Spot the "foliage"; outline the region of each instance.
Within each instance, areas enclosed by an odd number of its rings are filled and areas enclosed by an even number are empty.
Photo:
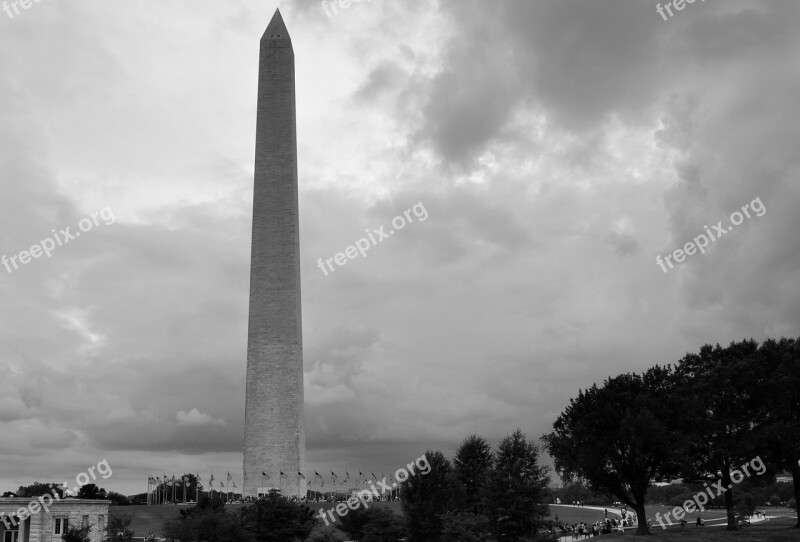
[[[17,497],[33,498],[48,494],[52,495],[54,490],[56,491],[60,498],[63,498],[64,492],[59,483],[41,483],[37,481],[28,486],[20,486],[16,493]]]
[[[338,530],[330,527],[324,528],[320,528],[318,525],[314,530],[308,540],[308,542],[344,542],[347,540],[343,534]]]
[[[502,440],[497,449],[495,466],[490,475],[487,490],[488,495],[487,514],[492,530],[496,537],[503,540],[514,540],[522,537],[534,535],[548,514],[548,507],[545,503],[548,496],[547,487],[549,480],[547,467],[538,465],[538,449],[533,443],[528,441],[523,433],[518,428],[514,433]]]
[[[105,497],[107,500],[111,501],[111,506],[126,506],[131,504],[129,498],[119,493],[111,491],[107,493]]]
[[[62,542],[91,542],[90,534],[92,528],[89,524],[84,526],[69,526],[66,531],[62,536]]]
[[[107,535],[106,539],[108,542],[131,542],[133,537],[134,532],[129,527],[131,523],[131,518],[125,518],[117,516],[110,516],[106,531]]]
[[[127,497],[130,505],[146,505],[148,501],[147,500],[148,493],[139,493],[141,494],[130,495]]]
[[[202,535],[203,542],[250,542],[254,539],[239,516],[225,511],[224,506],[218,499],[206,499],[194,507],[180,511],[179,517],[170,519],[164,522],[161,530],[163,537],[172,542],[192,542]]]
[[[316,521],[311,510],[307,506],[289,501],[284,497],[277,495],[271,495],[242,508],[240,511],[242,523],[246,531],[253,535],[255,542],[291,542],[295,540],[305,540],[314,528]]]
[[[353,510],[348,509],[346,513],[342,514],[337,514],[338,522],[333,524],[339,529],[348,535],[349,539],[360,540],[364,534],[364,529],[369,519],[368,510],[360,507]]]
[[[763,397],[757,397],[753,392],[759,385],[763,372],[758,345],[754,340],[731,343],[728,347],[704,345],[698,354],[688,354],[681,359],[676,368],[678,383],[677,391],[684,395],[687,412],[691,412],[691,422],[684,428],[691,444],[682,472],[684,478],[693,481],[715,481],[720,479],[724,487],[729,488],[723,496],[727,513],[727,530],[737,530],[734,506],[734,486],[730,473],[743,463],[758,455],[763,431],[758,425],[770,418],[764,414]]]
[[[763,364],[761,378],[757,381],[760,385],[754,390],[755,394],[771,398],[764,405],[766,411],[764,415],[767,421],[761,432],[763,440],[770,449],[770,454],[779,468],[787,470],[792,474],[794,485],[794,505],[798,519],[795,527],[800,529],[800,471],[797,454],[800,449],[800,339],[781,338],[780,340],[767,339],[760,347],[760,360]]]
[[[492,536],[491,529],[488,518],[470,512],[454,511],[446,513],[443,517],[443,527],[442,542],[492,542],[496,539]]]
[[[748,493],[744,493],[739,496],[737,504],[735,506],[735,512],[739,515],[748,516],[752,515],[756,508],[757,508],[757,504],[753,495]]]
[[[474,434],[466,438],[457,450],[453,460],[453,469],[455,477],[463,488],[463,494],[460,499],[463,503],[463,507],[476,515],[485,513],[486,486],[487,486],[490,472],[493,466],[494,458],[491,447],[485,438]]]
[[[430,473],[423,475],[417,474],[402,483],[401,493],[403,510],[408,526],[410,542],[435,542],[439,540],[442,532],[442,517],[448,511],[451,504],[452,492],[452,466],[449,460],[439,451],[428,450],[425,455],[431,468]]]
[[[396,542],[402,539],[406,536],[406,529],[404,521],[390,510],[383,508],[372,508],[366,511],[367,516],[367,520],[363,528],[363,536],[357,539],[362,542]]]
[[[587,487],[583,484],[579,482],[573,482],[564,487],[550,490],[551,495],[551,499],[559,498],[562,504],[569,504],[580,501],[588,505],[605,505],[617,499],[602,491],[597,491]]]
[[[192,542],[194,533],[191,520],[184,516],[177,518],[173,518],[166,520],[162,526],[161,531],[162,536],[170,542]]]
[[[81,487],[78,492],[77,497],[81,499],[107,499],[106,490],[102,488],[98,488],[95,484],[86,484]]]
[[[644,506],[650,481],[660,479],[669,479],[678,473],[683,459],[681,450],[686,448],[686,441],[682,434],[682,421],[686,414],[680,396],[675,393],[675,379],[671,368],[655,366],[642,375],[627,374],[607,379],[602,387],[595,385],[585,391],[580,391],[554,423],[552,432],[542,437],[547,450],[554,459],[556,469],[565,481],[576,479],[587,481],[592,489],[607,491],[635,510],[638,518],[638,534],[649,534]]]

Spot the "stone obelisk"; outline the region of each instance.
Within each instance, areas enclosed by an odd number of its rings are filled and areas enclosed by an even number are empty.
[[[304,406],[299,231],[294,55],[291,40],[280,13],[277,9],[260,42],[253,211],[244,441],[244,474],[243,495],[254,497],[271,488],[281,489],[284,495],[305,497],[307,484],[302,476],[305,464]]]

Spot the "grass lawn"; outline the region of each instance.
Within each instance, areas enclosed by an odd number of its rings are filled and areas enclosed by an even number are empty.
[[[646,538],[665,542],[729,542],[800,542],[800,529],[792,529],[796,522],[787,518],[778,518],[743,528],[738,531],[730,532],[723,527],[714,528],[689,526],[663,530],[659,528],[651,529],[654,537]],[[599,540],[612,540],[627,539],[633,541],[635,536],[634,531],[629,531],[623,534],[602,535]]]
[[[698,513],[694,512],[684,518],[690,523],[685,527],[681,527],[677,524],[662,530],[655,521],[655,514],[660,512],[661,516],[672,508],[664,506],[646,506],[647,517],[653,519],[655,525],[651,526],[652,538],[666,542],[730,541],[739,542],[800,542],[800,529],[792,529],[797,521],[793,510],[765,508],[767,515],[778,515],[783,516],[755,523],[734,532],[726,531],[725,526],[727,522],[725,510],[708,510],[699,513],[707,526],[697,528],[694,523]],[[588,523],[602,520],[604,516],[603,510],[594,510],[590,508],[550,505],[550,516],[553,520],[557,514],[561,523],[574,524],[582,521]],[[617,533],[601,536],[598,542],[628,539],[633,542],[636,528],[628,528],[625,533]],[[619,507],[609,508],[609,517],[620,517],[610,511],[619,511]],[[583,539],[594,542],[594,538]],[[566,538],[570,542],[573,538]]]

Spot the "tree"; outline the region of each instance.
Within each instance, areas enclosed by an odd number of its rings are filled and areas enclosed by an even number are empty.
[[[131,505],[146,505],[148,501],[148,493],[141,493],[139,494],[131,495],[127,497]]]
[[[686,425],[686,435],[690,444],[682,472],[684,478],[691,481],[720,483],[724,491],[717,490],[717,495],[724,495],[728,530],[738,530],[734,506],[734,483],[732,476],[740,465],[749,461],[757,455],[764,433],[757,428],[757,420],[766,418],[758,415],[762,409],[763,397],[755,393],[763,376],[763,367],[759,360],[758,344],[753,340],[732,343],[727,347],[704,345],[698,354],[688,354],[676,365],[677,388],[685,399],[685,408],[691,415]]]
[[[681,421],[685,419],[682,402],[675,392],[675,380],[671,368],[655,366],[642,375],[627,374],[607,379],[601,389],[595,385],[579,394],[559,416],[554,423],[552,432],[543,436],[545,447],[554,460],[556,470],[566,483],[576,479],[587,481],[591,489],[608,492],[636,511],[638,522],[637,534],[650,534],[645,511],[645,501],[650,481],[670,478],[678,474],[682,458],[681,451],[687,447],[681,431]]]
[[[345,542],[345,537],[340,531],[332,528],[320,529],[315,528],[307,542]]]
[[[366,511],[367,520],[363,527],[363,534],[358,540],[362,542],[396,542],[402,539],[406,536],[406,529],[403,520],[393,513],[391,510],[383,508],[372,508]]]
[[[543,525],[548,514],[547,497],[548,467],[538,465],[538,448],[524,436],[521,430],[517,429],[514,433],[502,440],[497,449],[494,469],[491,473],[487,489],[488,499],[487,508],[489,521],[495,536],[503,540],[514,540],[525,537],[535,537],[538,527]]]
[[[285,497],[278,495],[270,495],[240,509],[241,521],[246,531],[252,534],[256,542],[290,542],[296,540],[305,540],[314,528],[316,521],[310,507],[289,501]]]
[[[122,517],[115,515],[110,515],[108,524],[106,529],[107,539],[106,537],[107,542],[132,542],[134,532],[129,528],[132,520],[131,518]]]
[[[69,526],[66,531],[62,536],[62,542],[91,542],[90,534],[91,532],[91,526],[89,525],[79,527],[75,526]]]
[[[37,481],[28,486],[20,486],[16,493],[16,496],[28,498],[38,497],[47,494],[53,494],[53,491],[56,491],[60,498],[64,498],[64,492],[59,483],[41,483]]]
[[[111,501],[111,506],[126,506],[131,504],[128,498],[124,495],[112,491],[107,493],[105,497],[107,500]]]
[[[456,511],[447,512],[443,517],[443,527],[442,542],[490,542],[494,540],[488,518],[470,512]]]
[[[180,516],[182,517],[168,519],[162,524],[161,531],[162,536],[170,542],[191,542],[194,538],[194,530],[192,527],[192,520],[185,516]]]
[[[494,458],[491,447],[485,438],[473,434],[466,438],[457,450],[453,460],[453,469],[456,478],[464,489],[463,501],[466,508],[475,515],[485,514],[485,493],[489,475],[493,466]]]
[[[80,499],[106,499],[106,490],[98,487],[94,484],[84,484],[79,490],[77,497]]]
[[[452,483],[453,467],[442,452],[429,450],[424,454],[431,468],[429,474],[412,476],[402,484],[401,490],[403,510],[408,526],[408,537],[410,542],[437,542],[442,533],[442,517],[449,509],[452,503]]]
[[[368,510],[359,507],[354,510],[348,510],[346,514],[338,516],[339,523],[333,524],[339,529],[348,535],[349,539],[360,540],[364,534],[364,529],[369,520]]]
[[[221,518],[217,530],[216,542],[253,542],[254,538],[241,523],[237,517],[229,513],[224,513]],[[301,540],[305,540],[311,530],[310,528]]]
[[[792,473],[794,488],[794,503],[798,519],[795,528],[800,528],[800,465],[797,453],[800,448],[800,340],[782,338],[778,341],[769,338],[760,347],[760,360],[763,364],[762,371],[763,378],[759,379],[760,387],[756,393],[762,397],[769,397],[771,401],[764,401],[766,423],[762,431],[770,449],[770,454],[779,467]]]

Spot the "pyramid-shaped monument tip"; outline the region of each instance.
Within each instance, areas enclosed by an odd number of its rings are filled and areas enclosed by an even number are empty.
[[[289,34],[279,10],[277,8],[261,40],[280,40],[291,41]]]

